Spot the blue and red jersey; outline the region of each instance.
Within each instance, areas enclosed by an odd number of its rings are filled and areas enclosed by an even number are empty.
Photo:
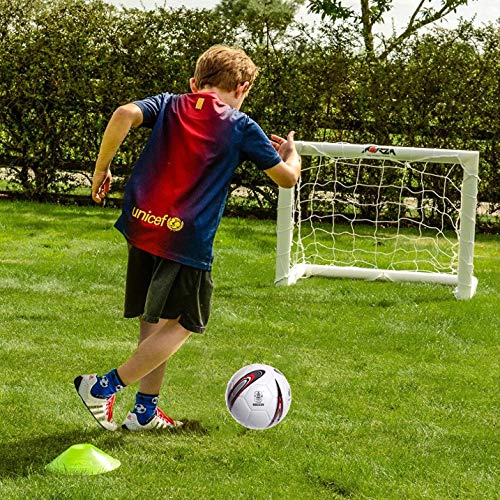
[[[143,111],[143,125],[153,129],[145,148],[133,169],[126,187],[123,210],[115,225],[124,235],[130,244],[152,254],[204,270],[211,270],[213,258],[213,242],[225,205],[232,176],[237,166],[244,160],[251,160],[261,171],[275,166],[282,160],[260,127],[248,116],[224,103],[216,92],[177,95],[166,93],[135,102]]]

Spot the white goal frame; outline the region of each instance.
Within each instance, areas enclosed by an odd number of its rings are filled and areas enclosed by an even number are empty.
[[[460,300],[470,299],[476,292],[477,280],[473,274],[473,264],[479,157],[479,153],[475,151],[417,148],[389,146],[376,146],[369,144],[329,143],[296,141],[296,147],[301,156],[323,156],[342,159],[385,158],[390,154],[392,158],[405,162],[423,162],[460,164],[463,169],[463,179],[461,184],[460,227],[457,233],[458,243],[458,260],[456,273],[415,271],[315,264],[300,262],[292,266],[292,247],[296,223],[294,219],[295,188],[289,189],[279,188],[277,219],[277,245],[275,285],[291,285],[296,283],[298,279],[315,275],[342,278],[356,278],[368,280],[402,281],[436,283],[454,286],[454,296]]]

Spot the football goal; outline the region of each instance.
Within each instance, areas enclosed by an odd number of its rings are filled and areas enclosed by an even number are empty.
[[[297,148],[304,160],[300,182],[293,189],[279,189],[277,228],[276,284],[292,285],[301,277],[318,276],[435,283],[453,286],[456,299],[469,299],[474,295],[478,281],[473,274],[473,262],[479,155],[476,151],[413,148],[339,143],[297,142]]]

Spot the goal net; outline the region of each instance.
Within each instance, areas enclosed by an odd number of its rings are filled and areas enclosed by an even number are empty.
[[[297,148],[304,160],[300,182],[292,189],[280,189],[278,202],[276,284],[293,285],[299,278],[313,275],[376,280],[427,282],[455,286],[454,294],[459,299],[472,298],[478,282],[473,275],[473,260],[479,153],[472,151],[448,150],[334,143],[296,142]]]

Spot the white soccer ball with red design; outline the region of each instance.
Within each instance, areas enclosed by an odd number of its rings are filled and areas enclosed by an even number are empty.
[[[252,364],[242,368],[233,375],[228,384],[226,391],[226,404],[233,418],[242,425],[250,429],[264,429],[276,426],[286,415],[291,405],[291,389],[285,376],[278,370],[272,366],[261,364]]]

